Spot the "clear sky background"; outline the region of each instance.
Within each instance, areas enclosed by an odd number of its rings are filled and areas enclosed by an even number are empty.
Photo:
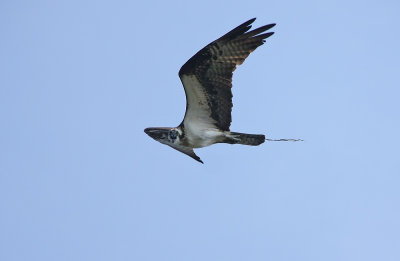
[[[0,8],[0,261],[22,260],[108,260],[275,261],[400,260],[400,104],[400,1],[368,1],[131,1],[3,1]],[[258,147],[222,144],[196,150],[204,165],[148,137],[142,129],[153,126],[176,126],[181,122],[185,108],[185,95],[177,74],[181,65],[201,48],[251,17],[257,17],[255,27],[275,22],[274,35],[236,70],[233,83],[234,104],[232,130],[250,133],[264,133],[270,138],[303,138],[303,143],[268,142]]]

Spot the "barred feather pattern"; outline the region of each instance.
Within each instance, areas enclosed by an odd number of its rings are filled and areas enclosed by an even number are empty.
[[[230,138],[230,142],[228,139],[227,143],[236,144],[249,145],[253,146],[257,146],[265,142],[265,135],[259,134],[248,134],[242,133],[232,132],[227,136]]]
[[[194,75],[201,84],[204,89],[202,92],[206,97],[208,108],[205,109],[212,114],[209,116],[214,119],[218,128],[225,131],[229,131],[231,122],[232,100],[232,79],[233,73],[237,66],[243,63],[250,53],[265,42],[265,39],[272,35],[273,32],[262,33],[276,25],[272,24],[263,26],[254,30],[250,31],[251,25],[255,20],[255,17],[232,30],[220,38],[209,44],[198,52],[183,65],[179,72],[180,79],[184,75]],[[189,89],[194,87],[184,85],[185,93],[188,101],[188,96],[195,92]],[[186,108],[186,112],[191,109],[187,102]]]

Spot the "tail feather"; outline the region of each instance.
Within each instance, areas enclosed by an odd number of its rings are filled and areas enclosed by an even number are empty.
[[[230,133],[228,136],[228,140],[226,141],[227,143],[236,144],[248,145],[255,146],[259,145],[265,142],[265,135],[257,134],[249,134],[234,132],[230,132]]]

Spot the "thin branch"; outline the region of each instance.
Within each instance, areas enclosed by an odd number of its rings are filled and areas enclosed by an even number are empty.
[[[292,142],[303,141],[305,140],[299,139],[266,139],[266,141],[288,141]]]

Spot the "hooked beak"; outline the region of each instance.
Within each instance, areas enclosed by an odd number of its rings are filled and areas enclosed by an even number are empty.
[[[143,131],[152,138],[156,140],[160,140],[167,131],[168,133],[168,129],[166,128],[147,128]]]

